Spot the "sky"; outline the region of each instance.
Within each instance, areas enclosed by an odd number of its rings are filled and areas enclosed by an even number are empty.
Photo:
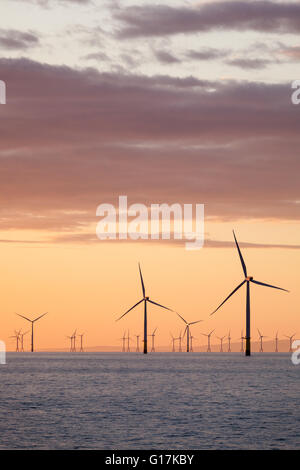
[[[5,81],[7,89],[6,105],[0,105],[0,244],[2,264],[2,282],[0,338],[12,349],[14,329],[26,331],[27,325],[15,312],[34,317],[49,312],[37,325],[36,349],[68,347],[67,334],[85,332],[87,346],[118,347],[124,331],[129,329],[133,338],[143,330],[143,314],[141,305],[119,322],[114,321],[142,297],[137,264],[141,263],[147,290],[152,299],[175,310],[190,321],[204,320],[193,329],[197,347],[206,343],[203,334],[215,327],[218,337],[230,331],[237,340],[245,326],[245,292],[240,291],[213,316],[209,315],[242,279],[243,275],[232,234],[235,229],[250,274],[259,280],[286,288],[290,294],[253,285],[251,295],[253,339],[257,338],[257,327],[267,336],[300,333],[298,315],[300,296],[298,292],[300,251],[299,234],[299,129],[300,107],[291,103],[291,83],[300,77],[300,3],[295,1],[190,1],[1,0],[0,15],[4,20],[0,28],[0,79]],[[96,207],[103,202],[117,206],[119,195],[127,195],[129,203],[205,204],[205,246],[197,251],[187,251],[182,243],[174,240],[142,241],[100,241],[96,235]],[[183,324],[176,314],[151,305],[149,309],[149,331],[157,327],[157,344],[170,345],[170,333],[177,336]]]

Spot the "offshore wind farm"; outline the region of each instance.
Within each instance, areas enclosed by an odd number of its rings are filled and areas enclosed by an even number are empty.
[[[299,374],[300,370],[299,279],[300,251],[300,159],[299,0],[68,0],[0,0],[0,17],[5,20],[0,28],[0,224],[1,271],[0,332],[0,450],[101,450],[113,456],[124,450],[128,456],[145,449],[163,456],[167,453],[195,455],[194,465],[199,467],[205,460],[196,458],[198,450],[288,450],[300,448]]]
[[[146,291],[140,263],[138,263],[138,268],[142,291],[143,298],[136,303],[115,320],[118,322],[130,312],[143,303],[144,307],[143,316],[143,353],[148,354],[148,337],[151,337],[151,344],[150,353],[156,352],[155,343],[155,338],[158,327],[153,330],[152,333],[148,333],[148,327],[147,304],[149,303],[173,313],[174,314],[173,323],[177,316],[185,325],[184,329],[176,339],[171,332],[172,344],[171,352],[176,352],[176,342],[178,342],[178,347],[177,352],[182,352],[182,342],[186,337],[186,353],[195,352],[191,342],[196,338],[192,336],[191,330],[191,326],[198,324],[204,320],[200,319],[195,321],[189,322],[175,310],[158,303],[152,300],[146,295]],[[250,357],[251,353],[250,343],[251,339],[250,332],[250,283],[256,284],[287,292],[289,291],[280,287],[264,283],[254,280],[252,276],[248,276],[245,262],[242,254],[234,230],[233,232],[234,240],[245,278],[225,299],[207,318],[205,323],[209,324],[210,317],[217,312],[233,294],[234,294],[246,283],[246,335],[244,338],[242,329],[240,340],[242,345],[238,351],[244,353],[244,339],[245,341],[245,355]],[[65,336],[70,342],[69,352],[84,352],[83,345],[83,334],[78,335],[80,338],[80,346],[78,350],[76,347],[76,335],[77,329],[70,335]],[[24,337],[29,331],[21,333],[21,328],[18,332],[15,328],[14,335],[9,336],[16,341],[16,352],[24,352]],[[18,316],[31,323],[31,342],[30,351],[34,353],[34,324],[48,313],[47,312],[33,319],[17,313]],[[226,337],[227,340],[227,352],[232,352],[231,345],[231,332],[230,328],[228,334],[221,337],[215,334],[216,339],[220,341],[220,345],[219,352],[224,353],[223,345]],[[127,336],[125,331],[123,335],[119,340],[122,341],[121,351],[127,353],[131,351],[130,343],[132,340],[128,329]],[[199,333],[207,338],[207,344],[206,353],[212,353],[211,339],[217,328],[213,328],[209,333]],[[267,335],[262,335],[257,327],[259,347],[258,352],[263,353],[263,338],[267,338]],[[288,351],[293,352],[292,344],[296,334],[295,332],[292,336],[284,335],[289,341]],[[136,339],[136,347],[131,349],[136,352],[140,352],[140,335],[134,335]],[[277,330],[275,338],[275,352],[279,352],[278,345],[279,343]],[[202,348],[198,346],[198,352]],[[88,352],[89,348],[87,345],[86,349]]]

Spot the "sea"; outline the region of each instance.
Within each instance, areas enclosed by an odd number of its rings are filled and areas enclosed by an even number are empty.
[[[58,449],[144,450],[241,449],[300,449],[300,366],[292,363],[290,353],[257,353],[248,358],[238,353],[150,353],[146,355],[135,353],[54,353],[7,353],[6,364],[0,364],[0,449]]]

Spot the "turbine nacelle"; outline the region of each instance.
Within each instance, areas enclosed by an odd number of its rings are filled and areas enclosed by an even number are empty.
[[[248,281],[252,281],[253,280],[253,276],[248,276],[244,278],[246,279],[244,280]]]

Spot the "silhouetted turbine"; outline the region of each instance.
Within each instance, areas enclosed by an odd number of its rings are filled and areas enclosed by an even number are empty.
[[[83,347],[83,339],[84,333],[82,334],[77,335],[80,337],[80,352],[84,352]]]
[[[220,352],[223,352],[223,341],[226,335],[222,336],[224,337],[218,337],[217,335],[217,337],[220,341]]]
[[[250,283],[253,283],[259,285],[281,290],[288,292],[290,292],[285,289],[268,284],[258,281],[254,280],[252,276],[248,276],[246,266],[237,241],[234,231],[233,232],[235,242],[238,252],[242,267],[245,278],[242,283],[239,284],[225,299],[211,314],[212,315],[237,291],[240,287],[246,283],[246,352],[246,356],[250,356],[251,352],[250,339]]]
[[[193,352],[193,339],[197,339],[196,337],[192,336],[191,331],[190,333],[190,352]]]
[[[228,352],[231,352],[231,340],[230,331],[229,329],[228,338]]]
[[[15,313],[19,316],[30,322],[31,322],[31,352],[34,352],[34,333],[33,335],[34,330],[33,325],[34,327],[34,323],[47,314],[49,312],[45,312],[45,313],[41,315],[33,320],[30,319],[22,315]]]
[[[157,329],[156,327],[155,329],[151,335],[147,335],[152,337],[152,343],[151,352],[155,352],[154,342],[155,338],[155,333]]]
[[[190,332],[190,325],[195,324],[203,321],[201,320],[200,320],[192,322],[188,322],[177,312],[176,312],[179,317],[183,320],[186,325],[183,336],[183,339],[186,333],[187,335],[187,352],[189,352],[189,348]]]
[[[275,341],[275,352],[278,352],[278,331],[276,332]]]
[[[172,340],[172,352],[175,352],[175,341],[179,338],[174,338],[172,334],[173,333],[170,333]]]
[[[291,336],[284,335],[285,337],[289,339],[290,343],[289,352],[292,352],[293,351],[292,346],[293,338],[296,334],[296,333]]]
[[[259,352],[263,352],[263,343],[262,341],[264,337],[268,337],[264,335],[260,335],[262,334],[260,332],[258,328],[257,330],[259,334],[260,342],[260,348]]]
[[[212,330],[209,334],[206,334],[202,333],[202,335],[207,336],[208,340],[208,345],[207,352],[211,352],[211,350],[210,339],[212,334],[215,330],[216,329]]]
[[[173,310],[169,308],[157,303],[153,301],[148,297],[146,297],[144,283],[140,266],[140,263],[139,265],[139,269],[140,277],[142,288],[143,298],[138,302],[134,305],[115,321],[118,321],[126,315],[137,306],[141,303],[144,302],[144,341],[143,339],[144,345],[144,354],[147,354],[147,302],[160,307],[166,309],[170,311],[174,311]]]
[[[19,352],[19,348],[20,334],[21,330],[20,329],[18,333],[15,329],[15,335],[10,336],[10,338],[15,338],[16,340],[16,352]]]
[[[137,352],[141,351],[139,349],[139,341],[140,335],[135,335],[137,339],[136,352]]]
[[[21,348],[21,352],[24,352],[24,337],[29,331],[28,329],[26,332],[22,333],[20,332]]]

